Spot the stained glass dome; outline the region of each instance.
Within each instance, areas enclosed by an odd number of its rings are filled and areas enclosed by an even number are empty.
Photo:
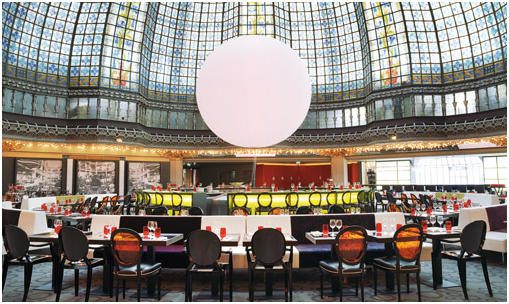
[[[268,35],[280,40],[296,50],[306,62],[313,84],[313,102],[337,102],[365,97],[374,91],[413,85],[438,85],[456,83],[486,77],[506,70],[506,2],[476,3],[469,2],[453,3],[416,2],[408,3],[174,3],[81,3],[77,2],[27,3],[4,3],[2,5],[3,30],[2,51],[3,75],[32,82],[70,88],[105,88],[139,93],[150,100],[186,103],[195,103],[195,84],[197,75],[207,55],[218,45],[227,40],[240,35]]]

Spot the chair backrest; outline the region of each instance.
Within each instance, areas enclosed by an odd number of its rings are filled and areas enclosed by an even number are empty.
[[[351,193],[350,191],[346,191],[342,193],[342,201],[344,205],[346,204],[350,204],[351,202]]]
[[[193,263],[194,263],[200,266],[210,266],[214,264],[220,258],[221,252],[221,243],[217,235],[211,231],[203,230],[195,230],[190,233],[187,240],[186,247],[188,253]]]
[[[275,229],[271,228],[263,228],[255,232],[252,238],[252,247],[253,253],[256,257],[256,260],[260,262],[265,265],[273,265],[278,262],[281,261],[285,253],[286,243],[284,235],[279,231]]]
[[[298,193],[294,192],[289,192],[285,197],[286,206],[289,208],[296,208],[298,205],[299,201],[299,197]]]
[[[366,240],[367,236],[366,230],[360,226],[350,226],[341,230],[336,237],[335,245],[336,253],[340,262],[351,265],[355,265],[363,262],[367,249],[367,244]]]
[[[337,193],[332,191],[328,193],[326,197],[326,201],[328,205],[333,205],[337,204]]]
[[[460,239],[462,249],[469,254],[478,253],[481,251],[484,243],[487,227],[486,223],[482,220],[477,220],[468,224],[463,228]]]
[[[191,215],[204,215],[204,214],[203,210],[199,207],[198,206],[194,206],[188,209],[188,214]]]
[[[87,257],[88,249],[88,240],[82,231],[76,228],[68,226],[61,227],[59,234],[59,241],[63,249],[64,255],[71,261],[78,261],[83,259]]]
[[[110,200],[110,206],[113,207],[117,205],[119,198],[119,196],[117,195],[113,196],[112,196]]]
[[[314,192],[309,195],[309,203],[313,206],[317,207],[321,205],[321,198],[322,200],[321,193],[319,192]]]
[[[168,208],[165,206],[159,205],[157,206],[152,208],[151,213],[153,215],[168,215]]]
[[[283,209],[279,207],[275,207],[271,208],[268,212],[269,215],[279,215],[283,213]]]
[[[231,212],[230,215],[241,215],[246,216],[250,214],[248,209],[244,207],[234,207]]]
[[[399,258],[405,261],[409,261],[410,262],[414,261],[419,262],[422,246],[423,238],[423,234],[421,226],[417,224],[408,224],[399,228],[395,233],[393,237],[393,242],[396,253]]]
[[[135,231],[131,229],[127,228],[119,228],[114,231],[111,235],[111,239],[114,259],[118,265],[129,267],[137,265],[141,262],[142,252],[142,240],[139,234]]]
[[[29,241],[28,236],[25,231],[14,225],[10,224],[5,227],[5,244],[10,258],[20,258],[26,255],[28,251],[29,247]]]
[[[338,214],[345,213],[345,211],[342,206],[338,205],[331,205],[328,210],[328,214]]]
[[[155,192],[154,195],[154,201],[152,203],[153,205],[157,205],[159,206],[163,204],[164,199],[163,194],[159,192]]]
[[[410,204],[409,204],[407,195],[405,193],[401,193],[401,198],[403,210],[406,212],[410,212],[412,207]]]
[[[296,213],[297,214],[313,214],[313,213],[312,209],[308,206],[301,206],[297,208]]]
[[[233,194],[232,198],[233,206],[236,207],[246,207],[246,206],[248,202],[248,198],[246,194],[242,193],[235,193],[237,194]]]
[[[171,199],[172,207],[176,208],[180,208],[182,204],[183,200],[182,196],[178,193],[171,193]]]
[[[259,194],[257,199],[258,205],[258,207],[267,208],[271,208],[272,204],[272,195],[269,193],[265,192]]]
[[[376,203],[381,204],[383,203],[382,199],[382,195],[378,192],[375,192]]]
[[[402,212],[401,208],[397,205],[394,203],[389,203],[387,211],[390,212]]]
[[[363,204],[367,202],[367,193],[363,190],[362,190],[357,193],[357,200],[358,204]]]
[[[419,199],[412,193],[411,192],[410,196],[412,203],[414,207],[419,203]]]

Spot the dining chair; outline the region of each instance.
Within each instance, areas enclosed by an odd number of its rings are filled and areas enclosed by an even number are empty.
[[[233,193],[232,199],[233,207],[247,207],[248,199],[247,195],[243,193],[235,193],[234,195]]]
[[[197,216],[204,215],[204,214],[203,210],[199,207],[197,206],[193,206],[188,209],[188,214],[191,215],[195,215]]]
[[[416,207],[415,206],[411,206],[409,203],[407,195],[405,193],[401,193],[401,197],[400,198],[401,202],[401,206],[404,212],[409,213],[411,212],[412,207]]]
[[[487,266],[485,254],[482,248],[484,243],[487,228],[486,223],[482,220],[477,220],[466,225],[461,232],[460,238],[461,250],[452,250],[442,251],[442,257],[444,258],[456,260],[458,265],[458,271],[464,296],[468,301],[468,297],[466,285],[466,262],[480,259],[486,284],[490,297],[493,297]],[[441,240],[445,243],[457,243],[459,240]]]
[[[400,206],[399,207],[396,203],[392,203],[392,202],[388,204],[387,209],[388,212],[403,212]]]
[[[279,215],[283,214],[283,208],[279,207],[274,207],[272,208],[268,211],[268,215]]]
[[[375,192],[375,207],[376,213],[378,210],[378,206],[380,206],[382,211],[382,212],[386,210],[386,205],[388,205],[383,202],[382,196],[379,192]]]
[[[337,276],[339,280],[339,284],[340,302],[343,298],[343,292],[342,287],[344,278],[349,277],[356,277],[356,296],[358,296],[358,286],[360,281],[361,291],[361,301],[364,301],[364,281],[365,265],[364,260],[367,249],[367,244],[366,240],[367,236],[366,230],[362,227],[358,226],[350,226],[341,230],[336,237],[334,245],[335,252],[338,260],[322,261],[319,262],[320,276],[320,297],[323,298],[323,274],[326,273]]]
[[[264,193],[259,193],[257,199],[258,207],[257,205],[256,212],[257,214],[261,214],[263,212],[268,212],[272,207],[272,194],[267,192],[262,192]]]
[[[186,244],[186,251],[189,257],[190,263],[186,270],[185,302],[192,301],[192,281],[193,275],[206,273],[216,274],[219,281],[219,297],[221,302],[223,301],[223,297],[225,270],[228,268],[230,284],[230,301],[232,301],[232,292],[231,284],[232,280],[231,265],[223,264],[223,268],[218,262],[222,253],[229,254],[232,252],[222,251],[221,242],[216,234],[210,231],[204,230],[194,230],[189,235]]]
[[[292,300],[292,288],[293,290],[292,278],[293,246],[286,246],[286,241],[284,235],[278,230],[271,228],[264,228],[256,231],[253,235],[251,241],[251,245],[246,247],[248,265],[249,287],[249,300],[254,301],[254,288],[255,284],[254,279],[254,272],[257,270],[262,270],[266,273],[267,271],[280,270],[284,271],[285,283],[285,301]],[[286,252],[289,252],[289,259],[287,262],[283,261]]]
[[[293,213],[297,210],[299,202],[299,196],[297,192],[291,192],[287,194],[286,194],[285,198],[286,208],[290,211],[288,212]]]
[[[6,250],[6,254],[4,257],[3,264],[2,291],[5,285],[8,271],[8,265],[24,265],[24,289],[22,302],[26,302],[27,298],[32,276],[33,265],[53,261],[53,257],[50,255],[31,255],[28,253],[30,245],[29,239],[27,233],[19,227],[10,224],[5,226],[4,233],[4,245]],[[41,244],[36,247],[41,247],[48,244]]]
[[[158,285],[158,298],[160,301],[161,295],[161,279],[160,275],[161,271],[161,263],[142,263],[141,259],[143,251],[143,245],[141,236],[134,230],[126,228],[118,228],[111,235],[111,240],[114,264],[113,275],[117,282],[116,287],[116,300],[118,303],[120,279],[122,280],[123,286],[123,297],[125,300],[126,280],[132,279],[136,279],[137,283],[137,300],[139,303],[141,296],[141,279],[143,278],[156,277]]]
[[[170,196],[171,196],[171,203],[172,215],[176,215],[178,211],[179,216],[180,215],[182,211],[182,207],[183,199],[182,194],[173,192]]]
[[[89,248],[88,243],[88,239],[82,231],[73,227],[65,226],[61,228],[58,237],[59,245],[63,252],[58,271],[56,302],[59,301],[62,289],[63,277],[65,269],[73,269],[75,276],[75,296],[78,296],[79,284],[79,270],[83,269],[87,269],[87,277],[85,302],[88,302],[90,291],[92,275],[92,269],[96,267],[104,265],[104,258],[88,258],[87,256]]]
[[[247,208],[243,207],[235,207],[231,210],[230,215],[241,215],[246,216],[250,214],[249,210]]]
[[[379,269],[395,273],[397,283],[398,301],[401,301],[400,284],[400,274],[405,272],[407,283],[407,294],[409,291],[409,273],[416,273],[416,279],[418,294],[418,300],[421,301],[420,280],[420,257],[424,236],[421,226],[417,224],[408,224],[399,228],[394,234],[392,244],[396,255],[383,258],[374,258],[373,263],[374,293],[377,295],[377,269]]]
[[[321,193],[319,192],[312,192],[309,196],[309,202],[312,208],[322,208],[321,204],[322,198]]]
[[[296,213],[297,214],[313,214],[313,210],[308,206],[301,206],[297,208]]]
[[[342,206],[343,205],[331,205],[328,210],[328,214],[339,214],[346,213]]]

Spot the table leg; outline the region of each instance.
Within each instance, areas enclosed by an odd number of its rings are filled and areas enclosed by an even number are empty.
[[[113,280],[113,260],[111,249],[108,245],[104,249],[103,256],[104,260],[103,279],[103,293],[105,294],[112,295],[111,290],[112,292],[113,286],[112,284]]]
[[[52,287],[55,292],[56,292],[56,283],[58,272],[58,266],[60,262],[60,254],[58,251],[58,243],[51,243],[50,246],[50,251],[52,255],[52,261],[53,259],[52,266]]]
[[[432,269],[433,285],[433,289],[436,289],[438,285],[441,285],[443,281],[442,274],[442,263],[441,252],[442,248],[441,241],[438,239],[433,239],[432,242]]]
[[[389,271],[384,271],[385,273],[386,289],[389,290],[394,290],[394,277],[395,279],[394,273],[393,273]],[[394,254],[392,247],[392,243],[387,242],[386,244],[385,242],[385,251],[388,257],[389,256],[393,254]]]
[[[147,294],[150,296],[154,296],[155,290],[155,281],[156,281],[153,277],[149,277],[148,279],[147,277]],[[155,263],[156,259],[155,258],[155,252],[153,246],[148,246],[147,251],[150,263]]]

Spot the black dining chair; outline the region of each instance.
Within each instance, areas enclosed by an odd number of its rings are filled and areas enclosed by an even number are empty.
[[[351,191],[344,191],[341,198],[343,203],[343,208],[344,208],[346,212],[346,210],[350,211],[350,207],[353,205],[352,202]]]
[[[59,301],[62,289],[63,277],[65,269],[73,269],[75,276],[75,296],[78,296],[79,284],[79,270],[83,269],[87,269],[87,277],[85,302],[88,302],[90,291],[92,275],[92,269],[96,267],[104,265],[104,259],[100,258],[88,258],[87,256],[89,248],[88,243],[88,239],[82,231],[73,227],[66,226],[61,228],[58,238],[60,247],[63,251],[63,256],[60,262],[58,272],[56,302]]]
[[[294,192],[289,192],[291,193],[286,194],[285,198],[286,208],[290,211],[288,212],[293,213],[297,210],[299,202],[299,197],[298,193]]]
[[[343,298],[342,284],[343,286],[343,278],[348,277],[355,277],[359,279],[356,282],[356,296],[358,296],[358,284],[360,281],[361,291],[361,300],[364,301],[364,279],[365,267],[364,260],[367,249],[367,244],[366,240],[367,236],[366,230],[362,227],[358,226],[350,226],[341,230],[336,237],[334,248],[338,259],[329,261],[320,261],[319,265],[320,273],[320,297],[323,298],[323,274],[326,273],[337,276],[339,280],[339,284],[340,302]]]
[[[156,206],[149,208],[146,209],[147,213],[147,214],[154,215],[169,215],[169,211],[167,207],[162,205],[158,205],[160,206]]]
[[[176,215],[178,211],[179,216],[180,215],[182,211],[182,207],[183,199],[182,195],[178,193],[171,193],[170,198],[171,196],[171,203],[172,215]]]
[[[235,207],[231,210],[230,215],[241,215],[245,216],[250,215],[250,213],[248,209],[244,207]]]
[[[375,209],[377,213],[378,211],[378,206],[380,206],[382,211],[382,212],[386,210],[386,206],[387,204],[383,202],[382,196],[379,192],[375,192]]]
[[[328,210],[328,214],[339,214],[346,213],[342,206],[340,205],[331,205]]]
[[[387,212],[403,212],[403,211],[400,206],[399,206],[395,203],[389,203],[387,207]]]
[[[286,246],[286,241],[284,235],[278,230],[271,228],[263,228],[255,232],[251,240],[251,245],[246,247],[248,265],[249,285],[249,300],[254,302],[254,289],[255,285],[254,278],[254,272],[257,270],[263,270],[264,272],[276,270],[281,270],[284,272],[285,282],[285,301],[292,300],[292,287],[293,289],[292,278],[293,250],[292,246]],[[283,261],[286,252],[290,253],[288,262]]]
[[[258,215],[262,213],[263,212],[268,212],[272,207],[272,194],[267,192],[263,192],[265,193],[260,193],[257,198],[258,207],[256,208],[256,212]]]
[[[204,215],[204,213],[202,209],[200,207],[196,206],[193,206],[188,209],[188,213],[189,215],[193,215],[197,216]]]
[[[125,300],[125,284],[126,280],[133,279],[137,279],[137,301],[140,302],[141,292],[141,279],[143,278],[156,277],[158,284],[158,298],[160,301],[161,295],[161,280],[160,276],[161,270],[161,263],[152,263],[154,264],[144,263],[141,261],[143,250],[142,238],[136,231],[126,228],[118,228],[111,235],[111,239],[114,264],[113,276],[117,279],[116,294],[116,300],[118,303],[120,279],[123,283],[123,297]]]
[[[410,204],[407,195],[405,193],[401,193],[401,199],[400,197],[401,203],[401,205],[400,205],[404,212],[409,213],[410,213],[413,206]]]
[[[190,263],[186,270],[185,302],[192,301],[192,279],[193,275],[206,273],[209,274],[216,274],[219,281],[219,293],[220,301],[223,302],[223,290],[225,273],[225,269],[229,269],[230,291],[230,301],[232,301],[232,293],[233,291],[231,287],[232,278],[230,265],[223,264],[223,266],[218,263],[222,253],[229,254],[231,252],[222,251],[221,243],[217,235],[211,231],[203,230],[194,230],[189,235],[186,244],[186,249]]]
[[[416,279],[418,294],[418,300],[421,301],[420,280],[420,256],[424,237],[421,226],[417,224],[408,224],[399,228],[394,234],[392,244],[396,255],[383,258],[374,258],[373,263],[374,293],[377,295],[377,269],[379,269],[395,273],[397,283],[398,301],[401,301],[400,285],[400,274],[405,272],[407,281],[407,294],[409,291],[409,273],[416,273]]]
[[[296,213],[297,214],[313,214],[313,213],[312,209],[308,206],[301,206],[297,208]]]
[[[8,271],[8,265],[24,265],[24,283],[23,302],[27,301],[28,292],[30,287],[33,265],[53,261],[52,255],[30,255],[28,251],[29,251],[30,244],[28,236],[25,231],[18,227],[13,225],[6,225],[4,231],[4,243],[6,251],[6,255],[4,257],[3,264],[2,291],[4,288]],[[48,245],[46,244],[37,245],[37,247]]]
[[[485,254],[482,248],[485,240],[486,230],[487,230],[486,223],[482,220],[477,220],[466,225],[463,229],[460,238],[461,250],[452,250],[442,251],[442,257],[444,258],[456,260],[458,264],[458,270],[462,288],[465,299],[468,299],[466,284],[466,261],[480,260],[482,265],[485,281],[490,297],[493,297],[493,295],[490,283]],[[454,243],[459,240],[442,240],[442,242],[449,243]]]

